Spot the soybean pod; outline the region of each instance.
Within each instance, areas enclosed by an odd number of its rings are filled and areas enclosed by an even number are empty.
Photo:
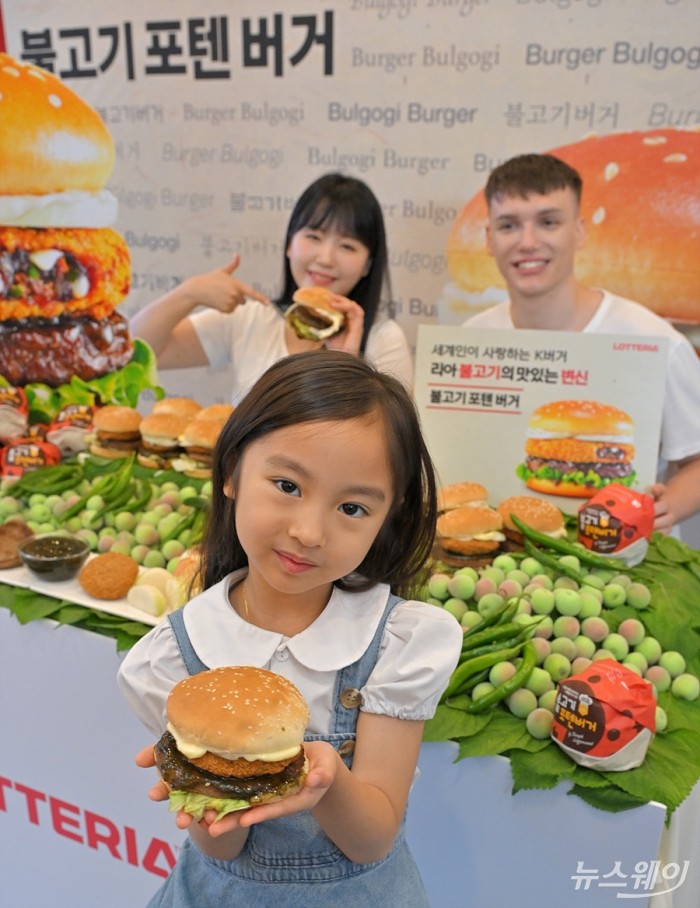
[[[466,705],[465,711],[472,714],[480,714],[508,697],[512,693],[524,686],[527,682],[537,661],[537,655],[535,647],[530,639],[523,645],[522,660],[515,673],[511,678],[496,687],[490,692]]]

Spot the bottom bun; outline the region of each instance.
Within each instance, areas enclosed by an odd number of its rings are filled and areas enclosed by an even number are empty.
[[[294,781],[287,782],[283,791],[271,792],[260,794],[249,800],[244,799],[219,797],[175,789],[171,789],[167,782],[165,783],[169,790],[170,811],[178,811],[182,810],[197,820],[201,819],[206,810],[213,810],[217,811],[216,821],[228,814],[266,803],[282,800],[298,792],[303,788],[308,770],[308,759],[305,759],[303,769]]]
[[[550,480],[535,478],[534,477],[527,480],[526,485],[531,489],[543,493],[562,497],[589,498],[598,491],[598,489],[568,482],[558,482]]]
[[[114,459],[125,458],[129,456],[133,453],[133,449],[130,449],[111,447],[107,445],[102,445],[97,442],[90,443],[90,453],[96,456],[107,459]]]

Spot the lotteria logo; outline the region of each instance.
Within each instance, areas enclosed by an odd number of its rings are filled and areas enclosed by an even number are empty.
[[[0,811],[9,812],[18,808],[25,811],[26,819],[32,824],[39,826],[50,826],[55,833],[95,850],[106,850],[114,859],[122,861],[160,877],[167,877],[176,862],[177,847],[155,837],[146,842],[138,839],[136,830],[128,826],[119,826],[106,817],[6,778],[0,776]]]

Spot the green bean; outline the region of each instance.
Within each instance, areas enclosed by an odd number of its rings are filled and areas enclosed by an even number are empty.
[[[49,495],[57,494],[70,488],[79,483],[83,472],[79,464],[62,464],[44,467],[40,469],[26,473],[11,485],[11,491],[14,497],[22,498],[38,493]]]
[[[523,646],[522,661],[513,676],[483,696],[468,704],[465,709],[469,713],[478,714],[494,706],[522,687],[526,683],[536,664],[537,654],[533,642],[529,640]]]
[[[123,506],[122,510],[134,513],[140,511],[147,506],[153,495],[153,490],[150,483],[146,480],[142,481],[137,479],[135,483],[134,499]]]
[[[458,666],[452,674],[450,681],[441,698],[441,703],[448,697],[461,692],[467,680],[484,669],[488,668],[501,661],[508,661],[518,655],[525,643],[521,643],[514,646],[502,648],[494,652],[482,655],[465,661]]]
[[[468,651],[474,648],[482,645],[504,640],[511,636],[515,636],[522,630],[523,626],[514,622],[510,622],[506,624],[485,629],[481,631],[468,631],[464,636],[462,647],[462,651]]]
[[[512,522],[525,538],[538,545],[543,546],[563,555],[575,555],[581,563],[591,567],[597,567],[617,571],[629,570],[628,565],[617,559],[607,558],[589,550],[584,546],[576,545],[567,539],[551,537],[532,528],[525,524],[515,515],[511,515]]]
[[[527,554],[536,559],[544,566],[556,573],[562,574],[574,580],[581,586],[584,582],[584,574],[567,564],[559,562],[556,557],[540,549],[525,536],[524,543],[524,547]]]

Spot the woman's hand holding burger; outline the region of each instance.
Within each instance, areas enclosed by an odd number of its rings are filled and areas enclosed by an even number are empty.
[[[343,296],[334,294],[332,298],[333,307],[344,314],[344,325],[341,331],[326,340],[325,345],[328,349],[338,350],[355,355],[359,355],[364,325],[364,311],[358,303]]]

